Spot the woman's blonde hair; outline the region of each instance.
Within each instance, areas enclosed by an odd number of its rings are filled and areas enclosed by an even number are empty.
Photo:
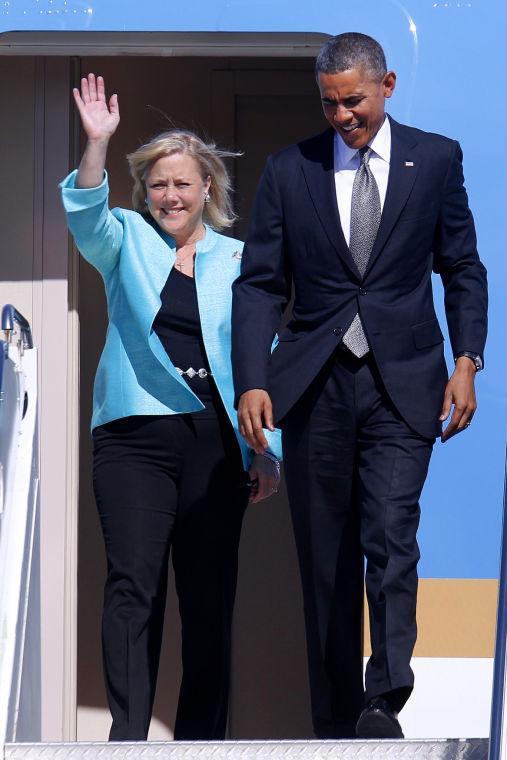
[[[210,177],[209,200],[204,207],[202,219],[217,231],[232,226],[236,218],[231,201],[232,185],[223,159],[240,155],[242,154],[218,149],[214,143],[206,143],[190,131],[179,129],[172,129],[159,135],[126,156],[134,183],[132,199],[134,209],[145,216],[150,215],[146,202],[146,193],[145,180],[153,164],[160,158],[178,153],[189,155],[195,160],[199,168],[203,181]]]

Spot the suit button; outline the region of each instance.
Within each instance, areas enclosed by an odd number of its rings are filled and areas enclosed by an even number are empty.
[[[367,291],[363,288],[359,288],[359,294],[363,296],[365,296],[367,293]]]
[[[340,336],[342,332],[342,329],[338,328],[334,328],[333,330],[333,334],[336,336]]]

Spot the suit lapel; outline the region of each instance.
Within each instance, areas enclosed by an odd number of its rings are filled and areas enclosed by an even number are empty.
[[[302,169],[311,199],[317,214],[329,240],[343,261],[355,278],[360,279],[360,274],[353,260],[343,234],[337,203],[334,173],[334,131],[330,128],[314,142],[310,150],[303,152]]]
[[[388,183],[382,215],[377,235],[365,274],[365,278],[382,251],[411,193],[417,174],[419,166],[419,154],[417,148],[417,143],[414,139],[411,132],[389,117],[391,127],[391,152]]]

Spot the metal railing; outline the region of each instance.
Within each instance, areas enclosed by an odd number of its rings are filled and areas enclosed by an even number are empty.
[[[8,349],[8,343],[0,340],[0,394],[2,390],[3,373],[5,361],[7,355]]]
[[[37,375],[37,352],[34,348],[29,322],[9,303],[2,311],[1,324],[6,340],[0,342],[2,377],[0,387],[0,745],[6,741],[35,740],[40,737],[40,598],[39,584],[37,495],[38,490]]]
[[[8,344],[15,328],[15,324],[17,324],[19,328],[21,336],[23,348],[28,349],[33,348],[33,342],[31,330],[29,323],[23,315],[11,304],[7,304],[2,308],[1,323],[1,328],[6,337],[6,343]]]
[[[506,688],[507,620],[507,455],[504,485],[504,497],[500,568],[500,577],[498,601],[497,623],[493,683],[489,754],[489,760],[507,760],[507,738],[504,723],[507,693]]]

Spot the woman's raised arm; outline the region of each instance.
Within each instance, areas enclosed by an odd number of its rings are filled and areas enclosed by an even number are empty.
[[[96,187],[102,183],[108,146],[110,139],[116,130],[120,120],[117,94],[113,94],[107,103],[106,99],[104,79],[100,76],[96,77],[91,73],[81,79],[81,91],[77,88],[73,88],[73,96],[80,115],[82,125],[87,137],[87,144],[79,166],[76,182],[76,188],[89,188]]]

